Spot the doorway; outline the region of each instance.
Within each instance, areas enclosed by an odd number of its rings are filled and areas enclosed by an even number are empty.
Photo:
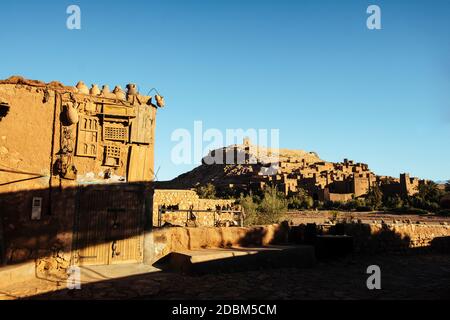
[[[137,263],[142,262],[143,258],[144,203],[144,193],[142,189],[127,185],[122,187],[114,186],[106,186],[95,188],[84,187],[80,189],[78,199],[76,229],[76,255],[80,265],[100,265],[130,263]]]

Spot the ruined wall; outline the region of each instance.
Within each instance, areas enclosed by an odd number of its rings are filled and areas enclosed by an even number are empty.
[[[196,221],[199,226],[214,226],[215,220],[226,221],[233,221],[233,215],[230,213],[215,214],[216,208],[219,205],[221,208],[234,207],[235,200],[217,199],[200,199],[196,192],[192,190],[169,190],[157,189],[154,191],[153,202],[153,225],[158,227],[158,208],[164,206],[168,212],[162,214],[162,225],[167,222],[173,225],[185,226],[187,221],[187,212],[169,212],[170,208],[182,210],[188,210],[192,208],[194,210],[209,210],[212,212],[206,212],[196,213]]]

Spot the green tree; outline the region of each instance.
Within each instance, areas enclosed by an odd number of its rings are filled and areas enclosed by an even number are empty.
[[[263,224],[269,224],[276,223],[280,222],[286,212],[288,208],[288,203],[284,194],[278,191],[276,187],[269,187],[264,190],[263,197],[258,209],[260,218],[260,222]]]
[[[440,203],[442,196],[443,198],[444,193],[435,182],[428,181],[419,185],[418,192],[414,196],[409,198],[409,202],[413,207],[431,211],[435,212],[440,209]]]
[[[394,196],[386,198],[385,205],[387,208],[396,209],[402,208],[404,205],[404,203],[402,199],[399,195],[396,195]]]
[[[366,197],[366,202],[375,209],[381,207],[382,204],[383,194],[379,186],[375,184],[376,185],[371,186],[369,191]]]
[[[256,198],[251,194],[244,196],[241,194],[240,198],[238,199],[238,203],[240,204],[243,209],[245,216],[244,221],[245,225],[254,225],[258,224],[258,207],[257,198]]]
[[[440,190],[438,185],[435,182],[431,181],[427,181],[426,183],[420,184],[418,190],[418,194],[415,196],[419,199],[420,199],[425,202],[433,202],[437,203],[439,202],[442,195],[442,191]]]
[[[278,223],[282,220],[287,210],[287,206],[288,202],[284,194],[280,192],[274,187],[270,187],[264,190],[262,199],[251,194],[246,196],[241,196],[238,201],[245,213],[245,219],[244,221],[245,225],[260,225]]]
[[[293,209],[309,209],[313,207],[314,203],[313,198],[309,196],[305,189],[300,188],[296,193],[292,194],[288,200],[288,208]]]

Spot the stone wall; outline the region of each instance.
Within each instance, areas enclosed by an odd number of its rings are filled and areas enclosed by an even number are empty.
[[[154,191],[153,202],[153,225],[158,226],[158,207],[164,207],[166,212],[161,215],[161,226],[165,223],[169,223],[173,225],[185,226],[187,222],[189,213],[187,212],[170,212],[170,209],[177,210],[208,210],[211,212],[202,212],[194,213],[196,217],[196,222],[198,226],[214,226],[214,221],[233,221],[234,218],[232,212],[215,213],[217,205],[223,208],[231,208],[235,206],[235,200],[213,199],[200,199],[196,192],[192,190],[180,190],[158,189]]]

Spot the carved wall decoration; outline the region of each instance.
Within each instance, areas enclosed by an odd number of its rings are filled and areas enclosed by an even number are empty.
[[[129,107],[125,106],[109,105],[105,104],[103,107],[103,113],[105,116],[124,117],[135,117],[135,115],[134,108]]]
[[[63,178],[72,180],[76,179],[77,171],[76,167],[73,164],[73,140],[72,129],[67,126],[62,126],[61,139],[61,149],[59,153],[59,157],[56,164],[56,169],[59,175]]]
[[[106,122],[103,126],[103,139],[106,140],[128,142],[129,137],[128,126],[125,126],[121,124],[112,123]]]
[[[91,114],[95,114],[97,112],[96,108],[96,104],[94,102],[88,101],[85,104],[85,108],[84,108],[86,113]]]
[[[95,158],[97,157],[99,126],[99,119],[95,117],[81,116],[78,126],[78,133],[76,153],[77,156],[91,157]]]
[[[119,167],[121,163],[121,149],[120,145],[107,144],[106,146],[105,144],[105,150],[104,165],[106,166]]]

